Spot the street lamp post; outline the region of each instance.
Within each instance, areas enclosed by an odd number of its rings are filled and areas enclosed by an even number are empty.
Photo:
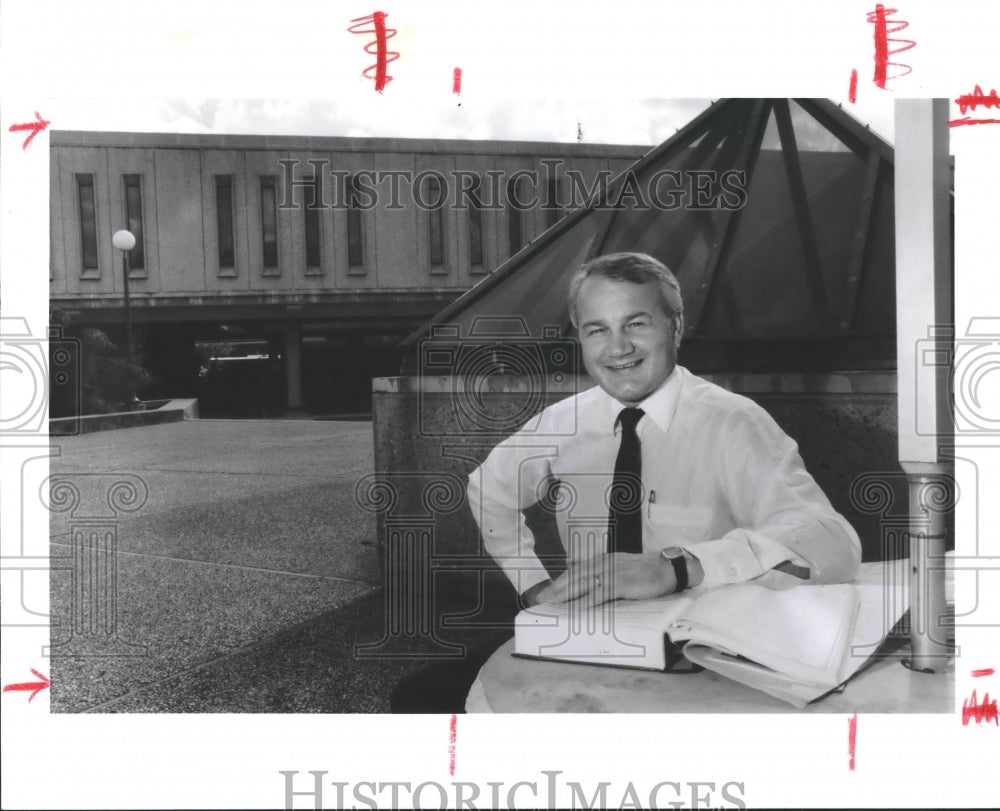
[[[135,368],[135,358],[132,331],[129,280],[129,252],[135,247],[136,241],[135,237],[130,231],[123,229],[113,233],[112,241],[114,248],[122,251],[123,267],[123,285],[126,337],[128,356],[131,367]]]

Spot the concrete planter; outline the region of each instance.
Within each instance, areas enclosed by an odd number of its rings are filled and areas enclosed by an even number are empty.
[[[49,419],[49,436],[63,436],[98,431],[158,424],[198,418],[198,401],[194,399],[147,401],[141,404],[143,408],[125,412]]]

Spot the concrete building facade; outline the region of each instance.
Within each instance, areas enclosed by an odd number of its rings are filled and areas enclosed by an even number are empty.
[[[50,300],[75,328],[98,327],[119,343],[124,337],[123,257],[111,244],[111,233],[127,227],[138,239],[129,256],[129,296],[139,361],[154,375],[148,396],[204,396],[210,414],[217,396],[220,413],[242,402],[266,410],[303,410],[321,414],[368,410],[371,377],[398,373],[402,358],[397,342],[580,204],[600,179],[620,173],[647,151],[645,147],[510,142],[72,132],[54,132],[51,137],[51,243]]]

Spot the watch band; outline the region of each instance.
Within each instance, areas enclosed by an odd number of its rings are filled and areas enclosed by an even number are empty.
[[[676,586],[675,593],[680,592],[688,588],[689,580],[687,562],[685,554],[683,550],[676,546],[666,548],[661,551],[661,557],[671,563],[676,579]]]

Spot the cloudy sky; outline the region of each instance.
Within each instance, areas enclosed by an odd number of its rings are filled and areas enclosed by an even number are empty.
[[[511,100],[479,99],[452,95],[434,104],[415,104],[389,98],[390,86],[382,97],[373,92],[347,101],[335,99],[192,99],[188,98],[136,99],[125,108],[101,99],[57,99],[49,112],[57,129],[232,134],[266,134],[517,140],[658,145],[710,105],[710,99],[593,100],[572,98],[543,100],[527,99]],[[822,148],[829,145],[829,136],[807,116],[796,116],[801,148]],[[891,141],[891,116],[883,116],[876,107],[872,120],[874,129]],[[864,122],[855,106],[847,109]]]
[[[171,4],[107,0],[34,2],[4,4],[4,47],[0,65],[33,107],[49,97],[43,112],[54,129],[576,141],[579,124],[584,142],[657,145],[706,107],[708,98],[729,95],[821,96],[835,100],[891,141],[893,93],[870,88],[871,33],[865,4],[851,0],[843,12],[822,14],[824,37],[794,38],[783,35],[777,8],[774,20],[763,20],[753,4],[726,2],[723,24],[698,4],[622,1],[584,4],[570,0],[508,0],[503,4],[447,3],[411,0],[385,8],[387,24],[395,33],[386,46],[401,56],[387,66],[392,79],[380,95],[361,73],[375,59],[363,51],[373,36],[349,31],[353,20],[373,8],[360,0],[212,0],[172,0]],[[860,68],[863,86],[854,105],[846,99],[851,67]],[[463,71],[461,96],[451,93],[454,67]],[[44,59],[39,58],[38,31],[44,31]]]
[[[97,99],[62,99],[51,115],[61,129],[81,129],[207,133],[326,135],[357,137],[398,137],[577,141],[579,131],[585,143],[659,144],[710,104],[708,99],[603,101],[571,99],[537,100],[492,100],[447,95],[435,105],[391,98],[391,84],[382,96],[374,93],[351,99],[179,99],[135,99],[124,109]]]

